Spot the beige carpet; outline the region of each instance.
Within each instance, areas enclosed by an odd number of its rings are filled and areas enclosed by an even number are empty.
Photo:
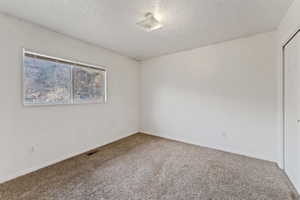
[[[291,200],[296,199],[296,195],[282,171],[273,163],[196,146],[141,134],[137,134],[100,148],[98,152],[90,156],[84,154],[14,180],[0,185],[0,200],[6,200],[197,200]]]

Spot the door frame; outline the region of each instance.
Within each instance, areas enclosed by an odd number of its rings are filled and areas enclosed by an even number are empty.
[[[282,121],[283,145],[283,167],[284,171],[286,171],[286,165],[287,159],[286,161],[287,155],[287,142],[286,123],[286,115],[285,100],[286,96],[285,87],[286,82],[285,79],[285,50],[287,45],[299,34],[300,34],[300,28],[298,28],[298,30],[291,35],[288,39],[282,46],[282,86]]]

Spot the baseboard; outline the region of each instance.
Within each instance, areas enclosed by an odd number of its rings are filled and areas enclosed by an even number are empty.
[[[55,164],[79,155],[87,153],[93,150],[103,146],[117,141],[135,134],[140,133],[138,132],[133,132],[135,133],[130,133],[112,140],[108,142],[102,144],[98,146],[92,147],[80,152],[71,153],[70,155],[64,156],[55,160],[49,161],[41,165],[32,167],[28,169],[21,170],[17,172],[0,178],[0,184],[1,184],[27,174],[29,174],[36,171],[41,169]]]
[[[244,156],[250,158],[260,160],[274,163],[277,167],[278,166],[278,162],[273,160],[269,160],[252,156],[247,154],[244,154],[236,152],[229,151],[222,149],[205,145],[204,144],[200,144],[193,142],[192,142],[188,140],[184,140],[174,137],[169,136],[164,134],[164,135],[156,133],[151,133],[147,131],[141,131],[140,133],[148,135],[150,135],[166,139],[171,140],[188,144],[199,146],[212,149],[219,151],[225,152],[228,153],[235,154],[240,156]]]
[[[285,176],[285,180],[287,180],[287,184],[290,189],[290,190],[294,191],[295,195],[295,197],[292,197],[296,200],[300,200],[300,193],[299,193],[300,191],[298,191],[296,186],[294,185],[289,177],[286,172],[282,169],[280,170],[282,170],[282,174]]]

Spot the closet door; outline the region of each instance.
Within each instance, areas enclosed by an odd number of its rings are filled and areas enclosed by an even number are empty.
[[[285,48],[285,86],[285,151],[285,170],[290,179],[300,193],[300,33],[298,33],[289,43]]]

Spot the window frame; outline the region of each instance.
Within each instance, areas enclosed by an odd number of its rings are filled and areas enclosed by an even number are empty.
[[[22,100],[22,105],[26,107],[47,106],[52,106],[71,105],[94,104],[106,104],[107,102],[107,68],[103,66],[93,64],[89,64],[84,62],[78,61],[74,59],[68,59],[60,57],[47,55],[42,53],[39,53],[35,51],[25,48],[23,48],[22,53],[22,61],[21,68],[22,68],[21,72],[22,76],[21,80],[22,86],[21,85],[22,91],[22,96],[21,94]],[[100,70],[104,73],[104,98],[103,102],[85,103],[74,103],[73,98],[73,80],[71,80],[72,82],[72,91],[71,95],[72,95],[71,103],[57,103],[41,104],[43,103],[30,104],[25,102],[25,59],[26,55],[29,55],[43,59],[55,62],[57,62],[85,68],[89,68],[93,69]],[[71,73],[71,78],[73,78],[73,76]],[[72,73],[72,68],[71,71]]]

